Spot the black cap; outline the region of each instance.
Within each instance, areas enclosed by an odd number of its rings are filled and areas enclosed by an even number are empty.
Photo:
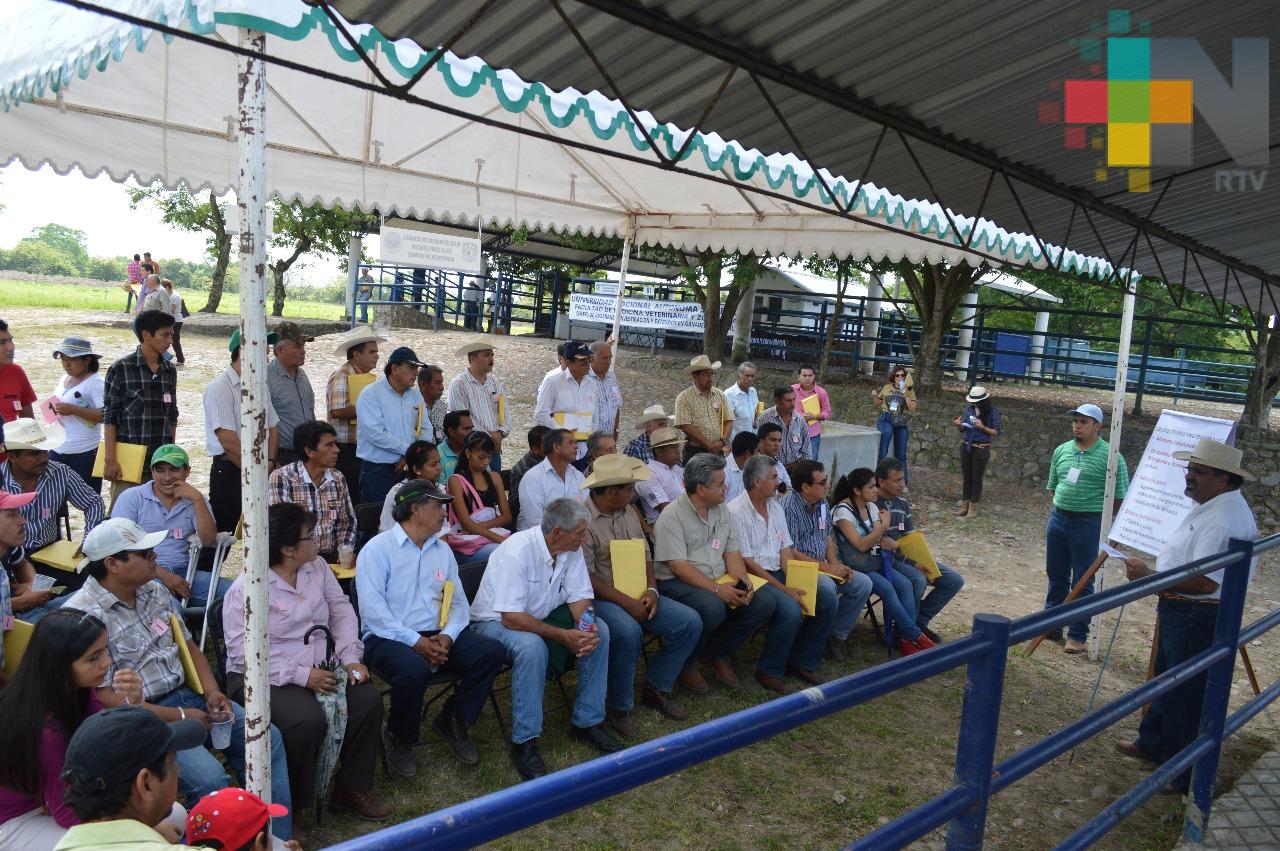
[[[565,349],[564,356],[567,360],[584,359],[590,359],[592,355],[590,348],[587,344],[576,341],[571,341],[566,344]]]
[[[152,765],[165,754],[203,746],[209,733],[202,722],[192,719],[167,724],[150,711],[139,706],[116,706],[93,714],[84,720],[71,738],[65,753],[62,777],[64,783],[74,782],[98,785],[108,788],[130,783],[142,769]]]
[[[426,364],[419,361],[415,353],[411,348],[401,346],[392,351],[387,361],[387,365],[392,365],[404,363],[408,363],[420,368]]]
[[[447,503],[452,501],[452,497],[441,491],[437,485],[425,479],[414,479],[406,482],[397,493],[395,499],[395,504],[407,504],[427,500],[434,500],[440,502]]]

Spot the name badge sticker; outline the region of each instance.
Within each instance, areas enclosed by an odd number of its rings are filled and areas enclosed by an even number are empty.
[[[174,540],[181,540],[185,537],[181,528],[175,528],[171,530],[171,535]]]
[[[719,538],[714,538],[711,542],[711,548],[718,551],[721,547],[721,542]]]
[[[14,615],[5,615],[3,618],[3,631],[11,631],[14,626]]]
[[[1069,483],[1075,483],[1079,480],[1081,468],[1077,467],[1071,467],[1064,480]]]
[[[444,572],[438,569],[435,572],[435,580],[441,582],[445,580]]]
[[[899,522],[897,525],[898,531],[905,531],[905,522]]]
[[[153,620],[149,626],[149,629],[152,634],[157,637],[161,636],[169,631],[170,627],[162,618],[158,617]]]
[[[172,402],[172,396],[168,393],[164,393],[162,396],[162,401],[167,404]]]

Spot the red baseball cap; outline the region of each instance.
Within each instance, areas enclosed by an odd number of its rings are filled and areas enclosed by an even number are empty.
[[[230,787],[206,795],[188,811],[186,826],[186,841],[194,843],[212,839],[220,842],[224,849],[238,849],[250,843],[258,833],[268,829],[269,818],[288,815],[288,809],[282,805],[266,803],[256,795],[242,788]]]
[[[19,509],[24,507],[36,499],[38,495],[35,491],[16,494],[5,491],[0,491],[0,510],[15,509]]]

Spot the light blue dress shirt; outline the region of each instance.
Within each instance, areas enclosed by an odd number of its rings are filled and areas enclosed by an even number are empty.
[[[418,439],[431,440],[433,429],[420,391],[413,385],[402,394],[397,393],[383,376],[362,391],[356,403],[357,421],[357,457],[375,463],[394,463],[400,460],[411,443]]]
[[[154,482],[149,482],[122,492],[111,510],[111,517],[131,519],[149,533],[160,531],[166,532],[166,539],[154,548],[157,562],[161,567],[185,577],[189,561],[190,550],[187,538],[196,531],[194,503],[186,499],[179,499],[172,509],[166,509],[154,492]]]
[[[470,622],[470,607],[460,582],[455,558],[447,544],[437,536],[430,537],[420,549],[413,543],[399,523],[372,538],[359,553],[356,583],[358,595],[362,638],[372,635],[413,646],[423,632],[440,631],[454,641]],[[440,629],[439,624],[444,584],[447,580],[453,582],[453,595],[445,627]]]

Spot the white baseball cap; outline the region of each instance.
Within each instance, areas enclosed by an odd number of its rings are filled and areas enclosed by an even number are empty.
[[[77,571],[83,571],[90,563],[124,552],[144,551],[155,548],[167,538],[168,533],[164,530],[148,534],[141,526],[126,518],[111,518],[101,523],[89,532],[83,543],[82,550],[85,556],[77,566]]]

